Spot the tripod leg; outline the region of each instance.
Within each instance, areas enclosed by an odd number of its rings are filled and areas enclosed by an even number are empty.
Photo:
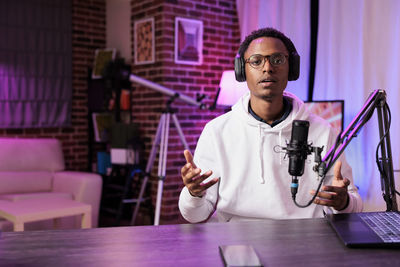
[[[169,131],[170,123],[170,113],[167,113],[165,122],[164,127],[162,131],[161,137],[160,152],[158,171],[159,177],[156,206],[155,217],[154,225],[159,225],[160,212],[163,189],[163,185],[166,175],[167,152],[168,146]],[[185,149],[189,149],[178,120],[175,114],[173,112],[172,117],[173,121],[176,128],[180,137],[180,139]]]
[[[186,150],[189,150],[189,147],[187,143],[182,130],[176,115],[175,113],[173,114],[172,115],[172,119],[173,117],[174,124],[177,130],[180,137],[180,139],[183,145]]]
[[[134,225],[140,206],[141,201],[142,201],[146,186],[147,185],[151,170],[153,166],[156,154],[156,151],[158,146],[160,142],[161,132],[164,127],[165,121],[165,114],[162,114],[160,118],[159,124],[156,133],[152,146],[148,161],[146,166],[145,173],[142,183],[140,191],[131,221],[131,225]]]
[[[154,225],[159,225],[159,221],[161,205],[162,196],[163,188],[163,183],[165,179],[166,171],[167,151],[168,145],[169,129],[170,117],[170,113],[166,113],[166,117],[165,121],[164,126],[162,129],[162,133],[161,140],[160,149],[158,175],[159,177],[157,194],[156,209],[155,214]]]

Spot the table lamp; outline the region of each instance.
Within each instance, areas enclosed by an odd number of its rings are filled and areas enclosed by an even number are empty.
[[[219,85],[220,89],[217,101],[217,105],[227,106],[231,106],[237,102],[240,97],[248,91],[247,83],[245,82],[239,82],[235,79],[235,75],[234,70],[227,70],[223,72],[220,83]]]

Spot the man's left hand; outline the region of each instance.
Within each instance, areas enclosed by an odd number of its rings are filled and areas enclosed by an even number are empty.
[[[344,209],[348,206],[349,197],[347,188],[350,183],[348,179],[343,177],[341,173],[341,166],[342,164],[339,160],[334,167],[334,176],[331,186],[323,186],[321,191],[317,194],[317,198],[313,201],[316,204],[333,207],[335,209],[339,211]],[[310,194],[314,195],[316,190],[311,190]]]

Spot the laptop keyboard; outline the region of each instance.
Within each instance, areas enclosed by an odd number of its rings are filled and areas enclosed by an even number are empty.
[[[386,243],[400,242],[400,214],[396,212],[371,212],[367,213],[362,213],[358,214],[363,221],[368,224],[373,231]]]

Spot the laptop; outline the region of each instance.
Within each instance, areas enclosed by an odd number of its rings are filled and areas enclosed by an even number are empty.
[[[344,244],[349,247],[368,247],[372,248],[379,247],[400,247],[400,212],[366,212],[364,213],[354,213],[332,214],[326,214],[325,216]]]

